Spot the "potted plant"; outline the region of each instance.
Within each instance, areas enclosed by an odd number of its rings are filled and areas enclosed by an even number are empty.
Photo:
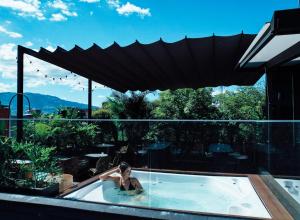
[[[58,182],[52,181],[46,181],[47,175],[55,175],[60,173],[61,171],[57,164],[57,162],[53,156],[55,149],[54,147],[46,147],[31,143],[32,142],[17,143],[13,141],[6,141],[5,144],[7,149],[10,149],[10,154],[6,154],[4,158],[5,163],[1,163],[7,170],[6,172],[2,171],[2,176],[5,175],[6,182],[10,181],[10,184],[1,183],[0,191],[32,195],[53,196],[58,194],[59,190],[59,186]],[[4,144],[2,140],[1,145],[2,152]],[[16,172],[13,172],[12,168],[14,168]]]
[[[12,141],[10,138],[4,137],[0,137],[0,179],[0,186],[9,185],[10,183],[10,179],[9,177],[12,171],[12,167],[11,166],[12,164],[10,160],[9,159],[13,157],[12,145]]]

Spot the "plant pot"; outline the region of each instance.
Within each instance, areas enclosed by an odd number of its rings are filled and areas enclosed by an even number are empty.
[[[59,192],[62,192],[67,189],[73,186],[73,176],[69,174],[63,174],[62,177],[62,181],[60,183],[59,188]]]
[[[28,179],[33,179],[33,173],[31,172],[25,172],[25,178]]]

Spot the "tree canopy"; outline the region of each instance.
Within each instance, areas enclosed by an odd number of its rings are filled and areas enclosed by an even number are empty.
[[[265,94],[263,89],[252,87],[241,87],[235,91],[226,91],[225,93],[217,95],[215,98],[215,102],[220,112],[221,119],[230,120],[259,120],[264,119]]]
[[[152,113],[154,118],[165,119],[213,119],[218,117],[218,109],[214,106],[212,94],[212,88],[205,88],[203,89],[199,89],[195,90],[191,89],[179,89],[173,91],[169,90],[161,92],[159,99],[155,103],[155,107]]]

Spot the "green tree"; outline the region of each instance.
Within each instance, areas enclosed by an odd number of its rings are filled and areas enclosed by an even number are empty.
[[[212,88],[205,88],[203,89],[179,89],[174,91],[170,90],[164,91],[160,93],[160,97],[155,103],[155,108],[152,112],[155,118],[164,119],[215,119],[219,115],[218,109],[214,106],[212,94]]]
[[[147,100],[146,96],[150,93],[149,91],[141,92],[135,92],[131,91],[127,94],[125,93],[113,92],[109,98],[108,96],[108,101],[104,103],[103,104],[103,109],[107,109],[108,110],[112,113],[112,117],[114,118],[121,119],[143,119],[148,118],[150,117],[151,107],[151,103]]]
[[[219,117],[219,113],[218,108],[214,105],[211,88],[204,88],[202,89],[180,89],[172,91],[168,90],[160,93],[160,98],[155,103],[155,107],[152,113],[155,118],[162,119],[214,119]],[[151,138],[163,141],[172,142],[183,151],[182,155],[185,156],[194,148],[201,148],[215,136],[213,133],[214,131],[209,124],[200,122],[191,122],[176,121],[172,122],[168,122],[154,123],[148,135]]]
[[[234,91],[226,91],[225,93],[215,96],[215,102],[218,107],[220,111],[220,119],[229,120],[260,120],[265,119],[264,109],[265,107],[265,93],[263,87],[241,87]],[[262,136],[262,130],[260,126],[254,123],[247,122],[243,123],[231,122],[224,124],[220,130],[223,142],[238,143],[249,143],[254,141],[258,141]]]
[[[125,93],[113,92],[109,98],[108,96],[108,101],[103,104],[102,108],[111,112],[112,118],[119,119],[147,119],[151,117],[152,104],[147,100],[146,96],[150,93],[149,91],[141,92],[131,92]],[[120,133],[122,140],[126,139],[131,149],[136,150],[137,145],[141,144],[142,141],[149,129],[149,123],[137,121],[131,120],[133,121],[116,121],[116,125]]]
[[[226,91],[225,93],[217,95],[215,98],[215,102],[219,109],[221,113],[220,115],[220,119],[231,120],[260,120],[264,119],[265,94],[263,89],[252,87],[240,87],[237,91]]]
[[[101,108],[95,111],[93,111],[93,113],[92,117],[95,119],[106,119],[103,121],[98,121],[94,123],[96,126],[96,133],[97,133],[96,137],[96,141],[99,142],[106,142],[117,141],[118,137],[117,132],[117,128],[114,122],[108,120],[112,119],[112,114],[110,110]]]

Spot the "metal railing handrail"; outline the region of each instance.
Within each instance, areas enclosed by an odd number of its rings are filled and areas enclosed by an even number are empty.
[[[127,122],[200,122],[204,123],[206,122],[213,123],[220,122],[224,123],[225,122],[229,122],[234,123],[232,122],[243,123],[300,123],[300,120],[235,120],[215,119],[217,120],[209,119],[78,119],[58,118],[0,118],[0,120],[5,120],[5,121],[9,120],[14,121],[62,121],[76,121],[81,122],[79,121],[86,122],[103,122],[107,121],[107,122],[111,121],[116,122],[114,121]]]

